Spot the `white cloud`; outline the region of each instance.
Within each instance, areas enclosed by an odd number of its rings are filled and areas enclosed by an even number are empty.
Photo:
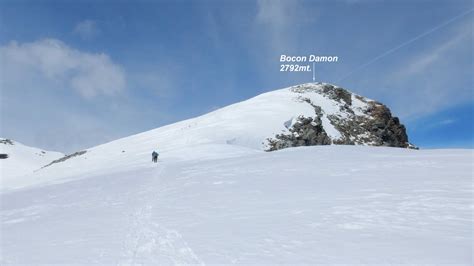
[[[0,47],[0,136],[5,136],[35,147],[66,152],[72,152],[146,130],[153,126],[158,126],[165,122],[176,121],[176,115],[165,111],[169,97],[173,97],[176,88],[189,87],[181,75],[177,75],[174,70],[162,69],[152,66],[139,69],[128,68],[127,73],[107,55],[91,53],[72,48],[59,40],[47,39],[28,43],[11,42]],[[150,126],[150,120],[157,124]]]
[[[92,20],[85,20],[76,24],[75,28],[74,29],[74,33],[78,34],[79,35],[84,39],[91,39],[97,36],[100,32],[99,28],[97,26],[96,22]]]
[[[99,95],[111,96],[116,95],[123,91],[126,86],[125,74],[122,68],[111,60],[106,54],[94,54],[80,51],[72,48],[60,41],[55,39],[45,39],[34,42],[19,44],[14,41],[4,46],[0,46],[0,56],[2,65],[4,66],[1,81],[3,85],[21,84],[25,81],[39,79],[46,82],[53,82],[59,86],[72,89],[79,93],[83,98],[92,98]]]

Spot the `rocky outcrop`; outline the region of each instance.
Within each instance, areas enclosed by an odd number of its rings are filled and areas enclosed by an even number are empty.
[[[274,139],[268,139],[268,147],[267,151],[273,151],[286,148],[293,147],[303,146],[326,145],[331,145],[331,140],[326,133],[321,123],[321,119],[317,116],[314,118],[301,116],[297,118],[297,120],[289,130],[290,134],[280,134],[276,135]]]
[[[389,109],[384,105],[374,101],[368,102],[368,107],[364,112],[367,116],[359,115],[353,115],[346,119],[342,119],[334,115],[328,115],[328,118],[334,126],[343,136],[342,138],[334,140],[334,144],[363,144],[377,146],[383,146],[409,148],[414,148],[414,146],[409,143],[405,126],[401,123],[397,117],[393,117]]]
[[[409,143],[405,127],[397,117],[393,117],[388,107],[378,102],[370,100],[361,96],[353,94],[345,89],[329,84],[318,83],[318,86],[304,85],[299,85],[291,88],[291,91],[297,94],[295,100],[311,105],[314,110],[314,117],[308,117],[300,116],[295,123],[288,127],[288,131],[267,139],[267,151],[272,151],[289,147],[336,144],[339,145],[363,145],[397,147],[406,148],[418,148]],[[316,102],[311,100],[309,96],[315,93],[316,93],[334,101],[332,106],[338,106],[339,112],[326,114],[325,110]],[[327,133],[321,122],[323,116],[336,129],[341,136],[331,138]],[[353,106],[353,101],[358,102],[357,106]]]
[[[0,144],[10,145],[14,145],[13,141],[9,139],[0,139]]]
[[[85,150],[83,151],[75,152],[75,153],[67,155],[63,157],[53,161],[50,163],[42,167],[43,168],[48,167],[56,163],[64,162],[65,161],[74,157],[80,156],[86,153],[87,151]]]
[[[9,145],[14,145],[14,142],[12,140],[8,139],[6,139],[0,138],[0,144]],[[8,159],[9,157],[9,155],[5,153],[0,153],[0,159]]]
[[[367,119],[367,123],[364,123],[364,128],[371,133],[375,137],[374,140],[377,146],[405,147],[409,147],[408,137],[406,133],[406,129],[404,125],[402,125],[397,117],[392,117],[390,110],[384,105],[376,102],[370,102],[369,105],[370,107],[366,110],[367,114],[373,119]]]

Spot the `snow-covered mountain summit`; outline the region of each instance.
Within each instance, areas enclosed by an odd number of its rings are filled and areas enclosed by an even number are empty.
[[[142,138],[146,135],[155,137],[156,144],[164,148],[169,145],[179,147],[205,143],[230,144],[261,150],[275,150],[288,147],[335,144],[347,144],[402,147],[412,147],[409,143],[404,127],[396,117],[392,117],[389,109],[382,104],[333,85],[324,83],[308,83],[265,93],[245,101],[234,104],[196,118],[187,120],[137,135]]]
[[[308,83],[264,93],[255,97],[217,110],[201,116],[176,123],[120,140],[119,142],[129,142],[135,139],[151,138],[161,148],[176,148],[205,143],[224,144],[230,144],[260,150],[271,150],[294,146],[304,146],[334,144],[347,144],[402,147],[411,147],[403,125],[399,122],[398,118],[392,116],[389,109],[382,104],[333,85],[325,83]]]
[[[65,171],[72,174],[81,175],[85,172],[92,173],[98,171],[122,171],[126,165],[147,164],[149,155],[154,150],[158,150],[168,160],[174,161],[211,158],[219,158],[223,156],[238,156],[243,153],[257,153],[263,151],[271,151],[289,147],[337,144],[346,144],[380,146],[410,147],[404,127],[396,117],[392,117],[389,109],[382,104],[327,83],[308,83],[264,93],[255,97],[217,110],[204,115],[117,140],[65,156],[52,162],[41,170],[32,180],[25,182],[25,184],[35,183],[39,180],[52,180],[56,177],[63,179]],[[46,176],[43,179],[36,177],[40,175]]]

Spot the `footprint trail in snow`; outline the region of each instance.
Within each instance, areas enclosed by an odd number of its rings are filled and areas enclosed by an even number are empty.
[[[126,258],[125,265],[162,264],[182,264],[205,265],[189,246],[180,233],[176,230],[170,229],[160,224],[157,220],[153,218],[153,204],[160,204],[156,200],[156,194],[161,193],[164,189],[164,182],[153,182],[153,184],[147,184],[146,195],[141,201],[143,205],[136,212],[132,214],[130,231],[127,235],[126,250]],[[161,178],[166,167],[162,164],[155,177],[157,181]]]

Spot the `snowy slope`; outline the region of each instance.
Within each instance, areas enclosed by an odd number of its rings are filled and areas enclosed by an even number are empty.
[[[298,116],[314,116],[314,108],[309,104],[301,100],[302,97],[307,98],[321,106],[324,112],[322,122],[328,135],[335,139],[339,138],[340,134],[328,120],[327,115],[334,115],[343,116],[348,115],[339,109],[343,104],[316,92],[296,93],[292,90],[300,86],[295,86],[262,94],[248,100],[228,106],[205,115],[169,125],[88,149],[86,154],[72,158],[64,162],[59,163],[40,171],[39,175],[44,178],[31,177],[31,178],[14,179],[11,183],[4,183],[3,188],[23,186],[64,178],[64,172],[69,172],[69,176],[98,171],[114,171],[124,165],[133,164],[137,161],[146,164],[153,149],[157,149],[166,156],[167,160],[185,160],[213,156],[219,157],[222,150],[218,148],[218,152],[209,152],[201,153],[198,147],[203,144],[228,145],[237,146],[240,151],[252,150],[255,152],[264,149],[266,139],[280,133],[288,131],[287,127],[292,124]],[[360,99],[370,100],[354,94],[352,98],[354,112],[361,115],[368,105]],[[325,83],[311,83],[300,85],[311,89],[320,90]],[[190,152],[183,152],[193,146],[198,146]]]
[[[0,183],[7,183],[12,179],[31,173],[52,161],[65,155],[58,152],[46,151],[36,148],[26,146],[18,142],[1,138],[0,139],[0,154],[8,154],[8,159],[0,159]]]
[[[314,107],[298,98],[302,95],[288,88],[267,93],[198,117],[94,147],[32,173],[5,179],[1,188],[1,233],[0,264],[140,264],[187,264],[244,263],[248,264],[305,263],[367,263],[377,265],[385,263],[449,263],[470,264],[472,260],[472,185],[472,150],[429,150],[425,151],[365,146],[320,146],[295,148],[265,153],[262,143],[269,137],[286,130],[299,115],[314,115]],[[346,116],[338,102],[313,92],[302,94],[323,108],[322,124],[329,115]],[[364,115],[367,99],[352,94],[352,111]],[[158,165],[151,163],[151,152],[156,148],[160,154]],[[337,130],[330,125],[323,125],[332,138],[338,138]],[[306,84],[317,89],[319,84]]]
[[[140,265],[207,264],[223,263],[256,264],[297,263],[396,264],[445,264],[472,265],[472,222],[473,201],[472,166],[473,152],[469,150],[436,150],[420,151],[378,147],[332,146],[302,147],[267,153],[242,150],[230,145],[202,145],[198,152],[212,154],[222,149],[222,158],[194,158],[179,160],[165,155],[158,164],[136,160],[116,171],[92,172],[72,181],[53,185],[32,187],[3,193],[1,214],[2,224],[1,263],[51,264],[56,263]]]

